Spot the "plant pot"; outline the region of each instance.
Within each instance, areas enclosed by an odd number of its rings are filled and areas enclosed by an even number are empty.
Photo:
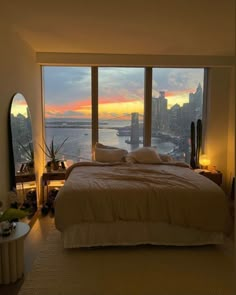
[[[52,170],[57,171],[59,168],[59,161],[53,161],[51,164]]]

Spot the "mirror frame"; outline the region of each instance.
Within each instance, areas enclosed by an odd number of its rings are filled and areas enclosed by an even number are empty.
[[[16,190],[16,186],[15,171],[14,153],[13,150],[12,132],[11,127],[11,110],[14,97],[19,93],[15,93],[11,98],[8,110],[8,141],[9,159],[9,180],[10,190]]]
[[[15,92],[10,101],[8,112],[8,142],[9,148],[8,146],[9,154],[9,178],[10,190],[16,191],[17,177],[17,175],[15,169],[15,160],[13,142],[12,122],[11,118],[13,103],[17,95],[21,96],[24,100],[27,106],[28,109],[29,107],[28,102],[23,94],[19,92]],[[31,127],[32,129],[32,121],[30,116]],[[33,142],[33,135],[31,132],[32,140]],[[35,175],[35,170],[34,173]]]

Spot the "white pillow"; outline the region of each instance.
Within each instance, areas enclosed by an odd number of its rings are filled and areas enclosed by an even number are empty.
[[[104,162],[109,163],[120,162],[125,160],[125,156],[127,155],[128,151],[123,149],[115,148],[96,148],[95,146],[95,160],[99,162]]]
[[[126,155],[126,160],[127,162],[142,163],[153,164],[157,163],[161,163],[161,159],[156,149],[151,147],[142,147],[144,148],[140,148],[132,152],[128,153],[127,157]]]

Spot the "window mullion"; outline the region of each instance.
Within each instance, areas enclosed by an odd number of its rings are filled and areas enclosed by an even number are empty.
[[[92,67],[91,70],[91,84],[92,102],[92,151],[94,151],[94,147],[96,142],[98,142],[98,67]]]
[[[152,131],[151,124],[152,120],[151,116],[152,112],[152,69],[151,67],[147,67],[145,68],[144,91],[144,146],[150,146],[151,144],[151,129]]]

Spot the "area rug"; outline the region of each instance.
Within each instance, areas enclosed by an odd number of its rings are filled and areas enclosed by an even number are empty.
[[[82,249],[63,249],[60,234],[54,227],[50,233],[48,239],[35,262],[32,271],[27,275],[20,291],[18,295],[116,295],[211,295],[231,295],[235,294],[233,286],[234,265],[233,250],[226,247],[218,246],[186,247],[141,246],[135,247],[113,247]]]

